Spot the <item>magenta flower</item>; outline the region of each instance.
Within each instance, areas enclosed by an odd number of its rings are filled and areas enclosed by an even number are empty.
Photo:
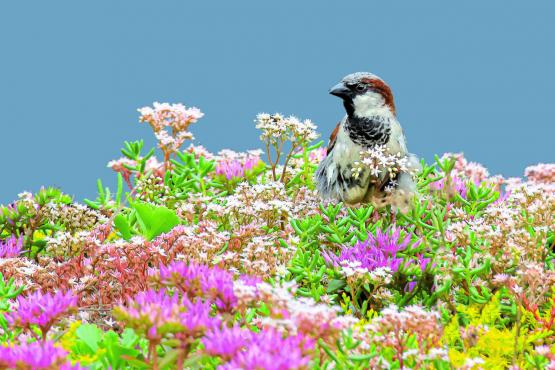
[[[467,191],[467,186],[465,180],[464,180],[457,176],[453,176],[452,178],[452,182],[451,184],[454,190],[461,195],[461,197],[466,199]],[[443,178],[439,180],[430,184],[430,188],[436,190],[443,190],[445,187],[445,178]]]
[[[216,166],[216,174],[225,176],[227,180],[231,180],[235,178],[240,178],[244,177],[246,172],[251,170],[260,163],[260,158],[257,156],[247,156],[242,162],[236,159],[224,159],[218,162]]]
[[[17,345],[10,345],[6,347],[0,345],[0,368],[37,369],[59,369],[74,370],[83,369],[78,365],[73,365],[67,359],[67,353],[63,348],[57,347],[50,341],[42,342],[24,343]]]
[[[10,327],[19,327],[28,329],[33,325],[37,325],[41,330],[44,341],[48,331],[59,319],[76,307],[78,298],[70,290],[65,293],[58,291],[53,295],[49,293],[43,295],[39,290],[25,297],[17,296],[17,309],[6,314],[6,319]]]
[[[188,264],[181,262],[173,262],[167,266],[160,266],[159,275],[159,279],[163,285],[178,288],[191,299],[202,297],[208,301],[215,303],[219,310],[229,312],[235,307],[237,300],[233,291],[233,278],[232,274],[216,267],[210,267],[192,262]]]
[[[158,291],[151,290],[138,293],[133,299],[129,298],[127,304],[114,308],[114,315],[128,326],[132,328],[139,333],[143,333],[148,340],[155,341],[161,340],[164,335],[176,332],[180,330],[180,320],[179,315],[181,311],[179,299],[177,295],[169,296],[164,290]]]
[[[198,336],[219,324],[219,320],[210,316],[211,306],[209,302],[192,302],[186,297],[181,298],[176,294],[170,295],[164,290],[156,291],[151,290],[138,293],[133,299],[129,298],[127,304],[115,308],[114,313],[117,318],[136,331],[145,335],[149,341],[158,342],[168,334],[182,334],[179,336]]]
[[[354,262],[360,263],[360,267],[364,268],[371,271],[381,267],[389,267],[393,272],[397,272],[403,262],[403,258],[398,256],[398,252],[405,251],[411,240],[411,235],[409,234],[402,240],[400,240],[400,228],[394,227],[388,231],[384,232],[378,229],[375,236],[370,233],[367,240],[363,242],[359,241],[352,247],[343,247],[339,256],[326,250],[323,254],[324,258],[329,265],[333,265],[339,267],[347,263]],[[420,240],[413,244],[414,248],[420,244]]]
[[[200,302],[202,301],[191,302],[187,299],[183,299],[182,303],[186,310],[186,311],[180,314],[180,322],[184,330],[182,334],[189,337],[201,337],[206,331],[217,327],[220,323],[219,319],[210,315],[211,311],[211,302]]]
[[[310,353],[314,346],[314,342],[301,335],[286,337],[281,333],[274,329],[267,329],[257,333],[253,333],[250,341],[243,351],[236,352],[231,361],[222,367],[222,369],[261,369],[270,370],[293,369],[305,368],[309,364],[310,358]]]
[[[215,330],[209,333],[202,341],[208,354],[221,357],[227,363],[220,368],[225,369],[298,369],[308,365],[310,358],[310,353],[315,345],[312,340],[300,335],[286,337],[280,332],[272,328],[257,333],[236,327]]]
[[[202,340],[206,351],[209,355],[222,357],[225,360],[230,360],[238,352],[244,349],[252,339],[254,332],[235,326],[231,328],[224,327],[223,329],[215,329],[207,334]]]
[[[11,235],[10,237],[5,240],[5,242],[0,241],[0,258],[13,258],[17,257],[21,253],[23,241],[23,235],[16,239],[15,235]]]
[[[244,285],[256,287],[257,285],[258,284],[263,282],[263,281],[260,277],[251,275],[244,274],[242,275],[241,275],[239,279]]]

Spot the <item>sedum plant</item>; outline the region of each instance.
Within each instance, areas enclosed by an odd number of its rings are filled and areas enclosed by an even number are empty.
[[[203,146],[184,143],[194,138],[188,129],[204,115],[199,110],[178,104],[155,103],[139,110],[139,121],[150,125],[157,140],[157,148],[146,148],[143,140],[124,142],[122,157],[107,164],[115,173],[116,187],[112,192],[99,179],[96,198],[80,204],[57,188],[43,188],[34,194],[24,192],[13,202],[0,208],[0,368],[91,369],[237,369],[375,369],[549,369],[555,367],[555,163],[529,166],[521,179],[490,175],[485,167],[457,153],[446,153],[423,165],[416,177],[418,193],[408,214],[364,204],[349,207],[337,202],[322,201],[314,188],[313,173],[326,154],[312,121],[262,113],[255,118],[264,150],[208,152]],[[382,151],[371,147],[360,164],[371,167]],[[394,157],[385,159],[399,169],[407,164]]]

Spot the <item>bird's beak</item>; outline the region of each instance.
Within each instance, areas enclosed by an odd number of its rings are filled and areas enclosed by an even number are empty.
[[[338,83],[338,84],[331,88],[329,92],[332,96],[333,95],[337,96],[343,99],[348,98],[350,97],[351,91],[351,90],[346,87],[343,83]]]

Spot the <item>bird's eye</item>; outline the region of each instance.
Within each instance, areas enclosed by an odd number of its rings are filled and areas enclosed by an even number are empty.
[[[366,86],[363,84],[357,84],[355,87],[356,91],[361,92],[365,91],[366,90]]]

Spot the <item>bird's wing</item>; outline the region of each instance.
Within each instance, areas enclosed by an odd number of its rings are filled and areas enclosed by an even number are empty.
[[[333,131],[330,136],[328,145],[327,150],[327,154],[328,156],[333,149],[335,145],[337,137],[340,127],[341,122],[339,122]]]

